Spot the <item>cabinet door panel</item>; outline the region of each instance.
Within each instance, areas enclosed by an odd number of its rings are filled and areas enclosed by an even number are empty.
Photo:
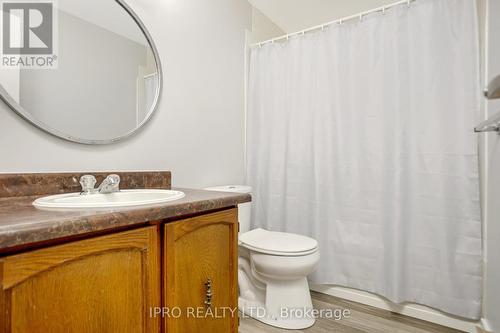
[[[149,227],[75,242],[7,257],[0,260],[0,313],[1,317],[0,332],[135,332],[159,332],[160,327],[157,319],[149,317],[149,306],[160,306],[159,259],[159,249],[158,232],[156,227]]]
[[[165,317],[167,333],[237,333],[237,238],[238,226],[236,208],[225,211],[193,218],[165,225],[165,272],[164,276],[165,306],[171,311],[170,316]],[[207,290],[206,283],[210,278],[211,284],[211,306],[205,305]],[[180,309],[182,315],[178,318],[173,318],[173,309]]]

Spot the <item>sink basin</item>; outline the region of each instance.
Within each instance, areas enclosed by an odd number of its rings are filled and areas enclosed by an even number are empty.
[[[33,206],[41,208],[95,208],[118,207],[126,207],[144,205],[156,204],[168,202],[183,198],[185,195],[182,191],[149,189],[141,189],[139,190],[122,190],[118,192],[107,194],[101,194],[99,193],[87,195],[82,195],[78,193],[63,194],[44,197],[38,199],[33,202]]]

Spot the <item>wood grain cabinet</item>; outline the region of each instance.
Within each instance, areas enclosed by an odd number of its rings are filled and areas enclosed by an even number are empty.
[[[238,314],[237,309],[237,208],[154,226],[76,241],[0,258],[0,333],[68,333],[138,333],[142,332],[193,333],[237,333]]]
[[[78,332],[121,333],[160,332],[160,321],[149,316],[149,306],[160,306],[160,246],[157,227],[153,226],[125,232],[68,243],[11,256],[0,259],[0,332],[24,333],[41,332],[59,333]]]
[[[164,318],[164,325],[167,333],[237,333],[238,322],[237,303],[237,235],[238,231],[237,208],[220,212],[201,216],[172,223],[166,224],[164,228],[164,307],[169,312]]]

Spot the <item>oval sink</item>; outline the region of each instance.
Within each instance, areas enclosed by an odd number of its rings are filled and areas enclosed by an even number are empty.
[[[32,202],[34,206],[42,208],[95,208],[118,207],[124,207],[155,204],[169,202],[183,198],[185,195],[182,191],[149,189],[143,189],[139,190],[122,190],[118,192],[107,194],[102,194],[98,193],[86,195],[82,195],[79,193],[75,193],[55,195],[40,198]]]

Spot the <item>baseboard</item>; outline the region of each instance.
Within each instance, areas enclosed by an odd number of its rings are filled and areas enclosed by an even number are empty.
[[[492,333],[494,332],[491,325],[489,323],[484,317],[481,321],[482,326],[479,330],[478,328],[478,332],[483,333]]]
[[[473,333],[478,333],[478,328],[483,329],[481,322],[468,321],[453,317],[421,305],[413,304],[400,305],[392,303],[376,295],[370,293],[348,288],[328,285],[311,285],[312,290],[333,296],[356,302],[405,315],[411,317],[427,321],[466,332]]]

